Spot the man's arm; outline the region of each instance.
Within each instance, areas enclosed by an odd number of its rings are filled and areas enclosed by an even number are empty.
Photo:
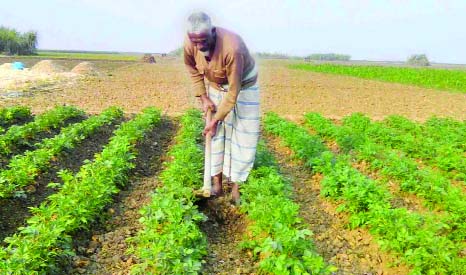
[[[192,79],[195,96],[199,97],[203,95],[206,95],[206,89],[204,81],[204,75],[199,72],[196,67],[196,63],[194,57],[193,51],[185,42],[184,49],[184,62],[190,74],[191,79]]]
[[[236,52],[226,57],[226,70],[229,87],[227,94],[223,99],[219,106],[217,111],[214,117],[214,120],[223,120],[233,108],[235,106],[238,95],[241,89],[241,85],[243,72],[244,62],[243,56],[240,51],[236,51]]]

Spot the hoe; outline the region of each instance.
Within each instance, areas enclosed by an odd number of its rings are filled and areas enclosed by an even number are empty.
[[[203,186],[200,190],[195,190],[194,193],[197,197],[204,198],[209,198],[211,195],[211,190],[212,186],[211,177],[210,172],[211,174],[211,138],[212,138],[210,133],[207,133],[205,137],[205,152],[204,175],[204,179]],[[207,111],[206,118],[206,125],[209,124],[212,118],[212,113],[210,107]]]

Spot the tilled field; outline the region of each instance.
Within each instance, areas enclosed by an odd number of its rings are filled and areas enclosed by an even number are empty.
[[[466,119],[466,95],[419,88],[406,85],[387,83],[342,76],[315,73],[289,69],[287,61],[266,61],[259,61],[259,70],[263,112],[272,111],[291,119],[298,120],[305,113],[313,111],[318,112],[327,117],[338,119],[355,112],[362,112],[377,120],[392,114],[398,114],[417,121],[423,121],[433,116],[450,117],[462,120]],[[20,104],[30,106],[37,113],[56,104],[70,104],[78,106],[91,113],[97,113],[109,106],[122,106],[127,113],[134,113],[149,105],[161,108],[167,114],[178,115],[192,106],[197,106],[197,101],[190,94],[190,81],[181,60],[161,60],[156,64],[112,62],[95,62],[96,66],[106,75],[98,78],[89,78],[73,87],[66,87],[59,91],[40,94],[31,98],[16,98],[3,101],[0,106],[6,106]],[[69,67],[70,61],[60,61]]]
[[[87,78],[76,86],[27,98],[8,99],[1,106],[23,105],[31,107],[36,116],[10,122],[2,122],[3,154],[0,186],[3,247],[0,253],[0,274],[110,274],[229,274],[428,274],[461,274],[465,267],[466,248],[464,244],[466,153],[465,95],[420,89],[407,86],[290,70],[284,62],[265,61],[260,64],[263,110],[278,113],[264,115],[263,143],[259,146],[256,166],[242,189],[243,202],[240,206],[231,205],[227,195],[199,202],[191,192],[202,185],[202,121],[198,112],[188,110],[197,104],[189,94],[189,82],[182,65],[172,60],[163,60],[155,65],[133,63],[99,67],[106,74]],[[68,104],[84,109],[52,109],[55,104]],[[44,148],[54,153],[43,157]],[[109,106],[121,106],[126,115],[120,111]],[[454,119],[431,118],[433,114]],[[157,106],[162,112],[144,108]],[[40,206],[28,212],[28,206]],[[13,130],[13,123],[23,128]]]

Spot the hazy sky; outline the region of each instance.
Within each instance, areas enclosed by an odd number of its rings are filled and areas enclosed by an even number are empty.
[[[166,1],[132,0],[23,0],[21,1],[1,1],[0,10],[0,25],[16,28],[22,31],[37,30],[39,34],[39,48],[44,49],[106,50],[148,52],[167,52],[181,45],[183,38],[186,17],[191,11],[204,10],[210,14],[215,25],[225,27],[240,34],[246,42],[251,51],[264,51],[303,55],[312,53],[333,52],[350,54],[355,59],[384,60],[405,60],[408,55],[415,53],[426,53],[433,62],[466,63],[466,0],[394,0],[390,1],[346,0],[308,1],[240,0],[193,1],[183,0]]]

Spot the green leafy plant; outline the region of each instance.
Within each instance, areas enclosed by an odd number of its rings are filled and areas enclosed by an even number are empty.
[[[251,222],[248,226],[249,233],[241,246],[245,249],[250,249],[259,259],[259,269],[267,274],[331,274],[338,269],[325,263],[324,259],[315,250],[312,240],[312,233],[298,216],[299,206],[290,199],[291,193],[291,185],[280,174],[273,158],[266,149],[264,144],[259,144],[257,155],[257,166],[250,174],[247,182],[242,185],[243,198],[244,202],[241,206],[241,211],[245,213]]]
[[[454,240],[463,240],[466,236],[466,227],[464,223],[466,216],[466,197],[460,188],[452,186],[449,180],[433,169],[419,167],[415,161],[398,152],[392,150],[391,146],[385,146],[383,140],[391,140],[394,144],[396,136],[378,123],[372,123],[368,117],[360,114],[354,114],[343,119],[343,126],[336,126],[329,120],[316,113],[308,113],[306,117],[306,124],[324,138],[335,140],[344,151],[349,152],[360,161],[364,161],[370,164],[368,168],[374,171],[379,171],[381,175],[390,180],[398,181],[402,190],[415,194],[426,199],[427,206],[437,208],[449,212],[443,218],[450,228],[447,230],[448,236]],[[357,141],[350,144],[346,143],[348,139]]]
[[[466,269],[466,261],[461,255],[463,244],[453,241],[442,234],[449,227],[446,223],[439,221],[435,215],[413,213],[404,208],[391,208],[391,195],[381,182],[367,178],[351,166],[347,155],[336,155],[324,146],[321,139],[314,135],[310,135],[307,130],[283,119],[272,113],[265,116],[265,130],[280,137],[284,143],[294,151],[296,156],[304,160],[306,164],[312,171],[322,173],[325,178],[321,181],[322,189],[322,195],[327,196],[342,203],[340,209],[350,213],[350,223],[351,227],[362,226],[367,226],[373,234],[377,235],[383,248],[390,250],[399,254],[402,260],[412,267],[411,274],[459,274]],[[325,129],[326,133],[334,133],[332,129]],[[365,124],[361,123],[357,126],[363,129]],[[310,151],[309,155],[302,153]],[[329,125],[323,121],[322,125]]]
[[[133,265],[131,274],[198,274],[202,268],[203,258],[207,252],[207,240],[197,224],[207,218],[196,207],[192,189],[202,187],[202,179],[203,153],[201,148],[197,143],[200,137],[203,123],[199,112],[195,110],[189,110],[181,119],[181,127],[176,137],[176,144],[171,149],[168,154],[171,159],[166,165],[165,169],[160,176],[163,186],[155,191],[150,204],[141,209],[142,216],[139,221],[143,224],[143,229],[134,237],[127,240],[133,244],[127,253],[134,253],[140,259],[138,264]]]
[[[317,65],[307,63],[309,64],[300,64],[290,65],[291,68],[296,69],[318,72],[352,76],[361,78],[378,80],[419,86],[422,87],[466,93],[466,71],[462,70],[451,70],[441,69],[419,68],[398,67],[384,66],[374,66],[352,65],[322,64]]]
[[[10,124],[14,124],[16,121],[21,120],[27,119],[31,117],[31,112],[29,107],[21,106],[14,106],[12,107],[1,108],[0,111],[0,127],[2,127],[6,126]]]
[[[466,160],[464,153],[466,150],[466,128],[464,123],[450,119],[430,118],[424,125],[413,122],[401,116],[390,116],[382,122],[374,123],[372,127],[377,129],[370,135],[374,140],[391,148],[401,150],[410,157],[421,160],[426,164],[445,172],[448,177],[459,180],[466,180]]]
[[[29,145],[29,141],[37,134],[49,131],[52,129],[57,128],[62,126],[70,119],[84,116],[84,112],[72,106],[58,106],[53,109],[35,117],[34,121],[20,126],[15,125],[9,128],[7,132],[0,136],[0,155],[9,155],[16,147],[24,144]]]

